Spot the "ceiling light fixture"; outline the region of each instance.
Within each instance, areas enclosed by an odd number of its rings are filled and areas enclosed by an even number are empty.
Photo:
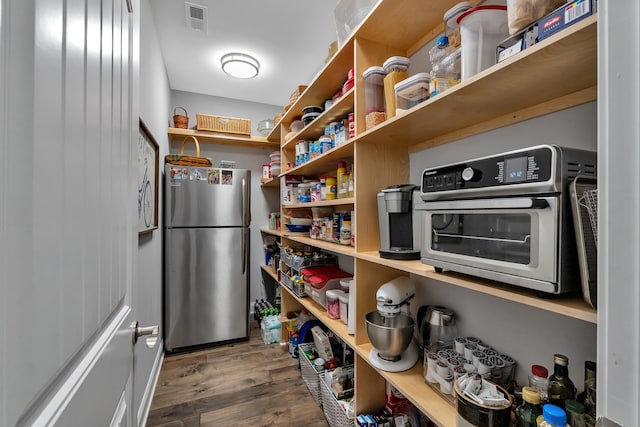
[[[233,77],[247,79],[252,78],[258,75],[260,64],[256,59],[248,55],[240,53],[229,53],[222,56],[221,61],[223,71],[227,74]]]

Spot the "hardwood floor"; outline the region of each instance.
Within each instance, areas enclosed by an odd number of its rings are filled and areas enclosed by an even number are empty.
[[[227,345],[183,354],[171,355],[165,357],[151,406],[147,426],[177,427],[214,426],[300,426],[323,427],[328,426],[321,408],[312,397],[301,377],[297,359],[291,358],[285,346],[277,344],[264,345],[257,322],[252,321],[251,337],[248,342]]]

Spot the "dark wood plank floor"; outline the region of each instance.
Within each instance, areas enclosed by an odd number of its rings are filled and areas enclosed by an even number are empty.
[[[322,411],[310,394],[300,375],[297,359],[292,359],[284,346],[278,344],[264,345],[257,322],[252,321],[250,341],[186,353],[166,356],[162,367],[149,414],[147,426],[178,427],[217,426],[297,426],[328,427]]]

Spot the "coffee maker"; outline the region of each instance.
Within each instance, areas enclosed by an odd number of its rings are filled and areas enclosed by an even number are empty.
[[[419,215],[414,207],[414,203],[422,203],[418,186],[410,184],[400,184],[387,187],[377,194],[380,235],[381,246],[379,253],[381,258],[400,260],[420,260],[421,239]]]

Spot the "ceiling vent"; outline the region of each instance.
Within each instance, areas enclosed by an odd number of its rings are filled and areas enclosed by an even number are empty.
[[[207,32],[207,7],[187,2],[185,2],[186,22],[187,27],[195,31],[205,33]]]

